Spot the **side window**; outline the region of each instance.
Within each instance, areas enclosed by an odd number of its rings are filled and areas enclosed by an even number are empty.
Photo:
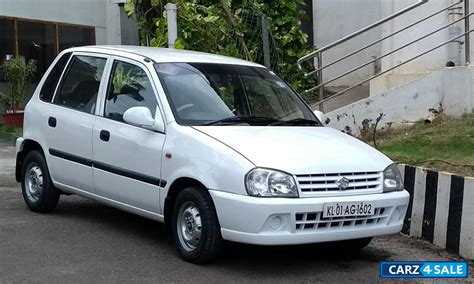
[[[61,75],[71,55],[71,53],[66,53],[58,60],[56,64],[53,68],[44,82],[39,96],[41,100],[48,102],[50,102],[54,94],[57,85]]]
[[[55,104],[93,114],[95,110],[96,103],[100,82],[106,61],[106,58],[101,58],[89,56],[75,56],[72,60],[61,82],[54,100]]]
[[[123,122],[123,114],[128,109],[135,106],[144,106],[150,109],[153,116],[155,115],[157,101],[150,81],[146,73],[142,68],[132,64],[120,61],[115,61],[113,66],[109,83],[105,105],[105,110],[104,117]]]

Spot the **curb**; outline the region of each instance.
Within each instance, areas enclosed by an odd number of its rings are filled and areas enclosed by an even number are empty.
[[[404,179],[405,188],[410,194],[410,201],[407,211],[402,232],[412,237],[421,238],[448,250],[456,253],[465,258],[474,260],[474,177],[465,177],[450,173],[433,171],[423,168],[400,164],[399,167]]]

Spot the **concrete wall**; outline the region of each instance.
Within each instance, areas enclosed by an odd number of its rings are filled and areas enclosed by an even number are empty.
[[[320,48],[354,32],[380,19],[381,11],[381,5],[380,0],[313,0],[314,44]],[[381,37],[381,27],[375,29],[324,53],[323,61],[326,65],[339,57],[367,44]],[[381,45],[375,45],[359,54],[325,70],[323,74],[325,80],[329,79],[361,64],[370,60],[372,55],[379,56],[381,51]],[[374,73],[374,65],[369,66],[328,85],[331,86],[344,86],[351,85],[365,79]]]
[[[377,95],[388,89],[402,85],[420,78],[433,71],[438,70],[444,67],[448,61],[453,61],[457,66],[464,65],[464,51],[461,37],[460,42],[450,43],[406,64],[375,79],[370,82],[370,96]],[[456,9],[443,12],[409,29],[382,42],[382,53],[387,53],[403,46],[459,18],[458,14],[463,12],[462,5],[458,5]],[[426,38],[415,43],[382,59],[381,62],[382,71],[387,70],[450,39],[463,32],[463,22],[459,22]],[[390,34],[433,13],[438,11],[457,1],[455,0],[438,0],[434,1],[430,1],[399,17],[383,25],[382,26],[382,35],[385,36]],[[418,0],[400,0],[394,1],[382,0],[382,17],[385,17],[413,4]]]
[[[409,29],[409,31],[398,34],[383,42],[381,50],[385,53],[400,47],[448,23],[448,12],[446,11]],[[382,71],[397,64],[405,61],[420,53],[433,47],[449,39],[448,30],[444,30],[435,34],[397,52],[383,59],[382,60]],[[450,0],[438,0],[434,1],[430,1],[399,17],[387,23],[382,26],[382,36],[390,34],[439,10],[446,7],[450,4]],[[414,61],[400,67],[389,73],[391,74],[411,74],[424,73],[442,68],[448,60],[448,47],[444,46]],[[413,4],[419,0],[398,0],[396,1],[382,1],[382,17],[385,17]]]
[[[405,165],[399,165],[400,170],[404,178],[405,189],[410,192],[410,202],[407,211],[402,232],[410,236],[424,239],[441,247],[457,253],[463,257],[469,259],[474,260],[474,178],[463,177],[448,173],[433,171],[418,167],[413,167]]]
[[[417,0],[313,0],[314,41],[317,47],[322,47],[343,37],[355,31],[403,9],[419,1]],[[464,65],[464,38],[460,38],[459,42],[451,43],[402,66],[375,79],[370,82],[370,95],[376,95],[394,87],[400,86],[418,79],[434,71],[442,69],[448,61],[454,61],[456,66]],[[458,5],[457,9],[443,12],[409,29],[382,42],[353,57],[325,70],[323,74],[325,81],[352,68],[369,61],[372,55],[379,56],[394,50],[461,17],[458,13],[463,13],[463,5]],[[340,46],[323,53],[324,63],[328,63],[375,40],[399,30],[415,22],[458,1],[456,0],[430,0],[430,1],[395,19]],[[370,65],[333,83],[328,84],[328,86],[348,86],[367,78],[377,70],[384,71],[464,32],[464,23],[461,21],[416,43],[382,59],[375,64]],[[474,33],[470,44],[474,47]],[[471,6],[474,10],[474,0],[470,0]],[[474,57],[474,48],[472,53]]]
[[[474,66],[463,66],[459,67],[447,68],[431,73],[425,77],[402,86],[387,91],[377,96],[370,97],[328,113],[327,116],[330,120],[328,126],[344,131],[349,132],[354,135],[359,135],[361,131],[365,127],[373,126],[380,114],[384,115],[378,126],[379,129],[399,124],[418,121],[427,117],[431,113],[430,108],[438,111],[442,109],[445,114],[458,117],[467,112],[472,112],[474,108]]]
[[[2,0],[0,3],[0,16],[6,16],[57,22],[75,24],[81,25],[94,26],[96,31],[96,44],[121,44],[120,25],[120,11],[118,5],[114,4],[114,0],[43,0],[39,1],[23,0]]]

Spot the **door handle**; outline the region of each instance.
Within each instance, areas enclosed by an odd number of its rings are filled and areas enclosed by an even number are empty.
[[[48,120],[48,125],[53,128],[55,128],[57,124],[57,121],[55,117],[49,117]]]
[[[101,130],[100,133],[100,139],[103,141],[108,142],[110,139],[110,132],[106,130]]]

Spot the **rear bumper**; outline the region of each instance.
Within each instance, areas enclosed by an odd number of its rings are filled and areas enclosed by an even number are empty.
[[[221,228],[222,237],[227,240],[244,243],[263,245],[286,245],[325,242],[360,238],[397,233],[401,231],[409,199],[409,195],[407,191],[366,195],[316,198],[258,198],[210,190],[217,212]],[[374,202],[376,214],[371,217],[346,217],[338,219],[326,219],[321,216],[324,204],[330,202],[347,202],[349,201],[355,202],[362,201],[370,201]]]
[[[23,161],[24,156],[22,153],[24,145],[25,140],[21,137],[18,137],[16,141],[16,156],[15,173],[15,177],[17,182],[21,182],[21,172]]]

